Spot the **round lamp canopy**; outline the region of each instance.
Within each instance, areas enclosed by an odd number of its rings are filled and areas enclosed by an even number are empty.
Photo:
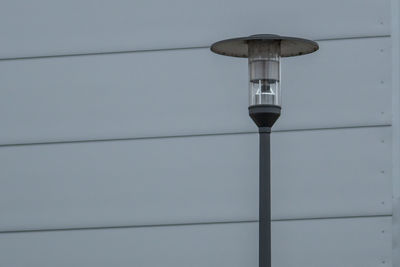
[[[316,51],[320,48],[317,43],[313,41],[301,38],[281,36],[272,34],[258,34],[256,35],[252,35],[248,37],[243,37],[230,39],[219,41],[215,43],[211,46],[211,50],[215,53],[228,56],[236,57],[249,58],[249,53],[248,44],[255,41],[276,42],[280,42],[280,57],[287,57],[303,55],[311,53]]]

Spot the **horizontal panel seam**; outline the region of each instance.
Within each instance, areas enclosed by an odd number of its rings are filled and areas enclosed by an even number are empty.
[[[258,223],[258,220],[239,220],[237,221],[224,221],[206,222],[186,223],[164,224],[156,224],[134,225],[108,226],[90,227],[63,228],[45,229],[36,229],[16,230],[12,230],[0,231],[0,234],[25,233],[36,232],[49,232],[72,231],[100,230],[115,229],[121,229],[140,228],[163,227],[178,227],[202,225],[210,225],[233,224]],[[324,217],[308,218],[288,219],[284,219],[270,220],[273,222],[285,222],[304,221],[327,220],[335,220],[356,219],[379,218],[392,217],[392,214],[384,214],[382,215],[375,215],[353,216]]]
[[[46,55],[37,56],[15,57],[6,57],[0,58],[0,61],[23,60],[36,59],[57,58],[68,57],[91,56],[101,55],[124,54],[131,53],[150,52],[173,51],[180,50],[201,49],[205,49],[211,46],[194,46],[192,47],[167,48],[153,49],[142,49],[134,50],[112,51],[97,52],[77,53],[66,54]],[[369,36],[358,36],[342,37],[332,38],[316,39],[313,41],[331,41],[342,40],[361,39],[382,38],[391,37],[391,35],[373,35]]]
[[[3,147],[22,146],[45,145],[67,144],[82,143],[105,142],[129,141],[140,140],[163,139],[179,138],[202,137],[213,136],[234,135],[255,134],[259,132],[255,129],[254,131],[230,132],[211,133],[179,135],[159,136],[131,137],[121,138],[90,139],[80,140],[51,141],[45,142],[26,142],[4,144],[0,144],[0,148]],[[271,130],[275,133],[286,132],[293,132],[316,131],[341,130],[350,129],[368,128],[391,127],[391,124],[378,124],[376,125],[369,125],[347,126],[333,127],[313,128],[297,129],[293,129]]]

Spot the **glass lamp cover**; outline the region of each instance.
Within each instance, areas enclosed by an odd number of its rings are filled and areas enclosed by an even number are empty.
[[[281,106],[280,78],[280,41],[272,40],[248,40],[248,47],[249,81],[249,106],[260,105],[274,105]]]

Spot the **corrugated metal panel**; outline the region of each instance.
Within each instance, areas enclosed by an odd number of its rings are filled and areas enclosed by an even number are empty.
[[[0,143],[19,143],[161,136],[241,132],[256,131],[255,126],[247,116],[247,61],[213,55],[208,49],[170,51],[27,60],[0,61]],[[321,51],[315,54],[286,60],[283,64],[283,114],[274,129],[294,129],[373,125],[386,125],[391,123],[390,38],[368,38],[321,42]]]
[[[95,52],[171,48],[177,48],[209,45],[214,41],[228,37],[269,32],[317,38],[389,35],[390,31],[390,1],[366,0],[305,0],[301,1],[279,0],[268,1],[258,0],[247,1],[233,0],[222,0],[218,1],[208,0],[197,1],[175,0],[164,1],[160,0],[146,0],[128,1],[124,0],[104,1],[83,1],[79,0],[59,1],[46,0],[34,1],[23,1],[3,0],[0,12],[0,33],[2,37],[0,52],[0,58]]]
[[[0,147],[0,175],[2,182],[0,189],[0,230],[44,229],[105,226],[208,222],[239,220],[256,220],[258,216],[258,138],[256,134],[212,136],[123,141]],[[365,128],[273,133],[272,139],[272,219],[282,219],[391,214],[391,144],[390,127]]]
[[[392,66],[392,74],[393,86],[392,90],[393,112],[393,156],[393,220],[393,248],[392,252],[393,258],[393,267],[400,267],[400,139],[400,79],[399,75],[400,69],[400,0],[391,0],[392,20],[392,45],[393,49]]]
[[[0,265],[17,267],[28,266],[32,267],[69,266],[105,267],[112,266],[139,266],[143,267],[166,266],[185,267],[189,266],[230,267],[258,267],[258,223],[241,223],[239,224],[223,224],[130,228],[68,231],[12,233],[0,234]],[[300,266],[349,267],[363,267],[390,266],[391,217],[379,217],[369,218],[276,222],[272,223],[272,262],[274,266],[296,267]]]

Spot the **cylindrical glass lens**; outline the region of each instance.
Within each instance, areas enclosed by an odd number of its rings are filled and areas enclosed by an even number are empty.
[[[275,41],[252,40],[248,42],[248,47],[249,79],[249,106],[258,105],[281,105],[280,78],[280,41]]]

